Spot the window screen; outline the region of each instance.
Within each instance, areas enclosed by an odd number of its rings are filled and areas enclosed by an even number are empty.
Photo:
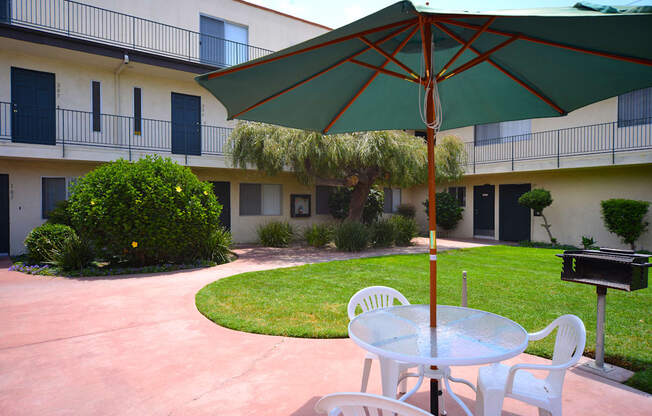
[[[133,96],[134,102],[133,101],[134,119],[134,135],[141,135],[142,115],[141,91],[141,88],[135,87]]]
[[[240,215],[261,215],[261,184],[252,184],[242,183],[240,186]]]
[[[652,123],[652,87],[634,91],[629,93],[623,94],[618,97],[618,127],[623,127],[646,124]]]
[[[281,215],[281,185],[273,184],[263,184],[262,187],[262,215]]]
[[[279,184],[254,184],[242,183],[240,186],[240,215],[281,215],[282,186]]]
[[[92,127],[93,131],[101,131],[101,97],[100,82],[96,81],[92,81]]]
[[[316,188],[316,215],[326,215],[330,214],[329,202],[330,196],[336,187],[331,186],[318,185]]]
[[[527,119],[528,120],[522,120],[476,125],[474,129],[475,139],[475,146],[502,143],[514,141],[529,140],[531,133],[531,120]]]
[[[55,207],[57,203],[66,199],[67,191],[65,178],[42,178],[42,218],[48,218],[49,214]]]
[[[384,199],[383,212],[386,213],[390,213],[392,212],[393,202],[393,194],[391,188],[384,187],[386,188],[383,188]]]

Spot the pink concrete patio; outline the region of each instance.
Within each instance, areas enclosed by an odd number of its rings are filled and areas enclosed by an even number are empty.
[[[253,248],[241,248],[239,261],[209,269],[169,273],[162,276],[129,276],[117,278],[71,279],[30,276],[7,270],[9,264],[5,259],[0,270],[0,415],[84,415],[88,414],[151,415],[312,415],[314,402],[324,394],[340,391],[358,391],[364,353],[348,339],[309,340],[247,334],[222,328],[205,319],[195,308],[194,295],[201,287],[219,278],[247,271],[352,257],[348,254],[295,248],[288,250]],[[649,415],[652,404],[650,396],[618,384],[597,380],[578,370],[572,370],[566,378],[564,402],[566,415]],[[507,399],[504,415],[536,415],[536,409]],[[456,385],[456,392],[473,407],[474,394],[467,387]],[[475,381],[476,368],[455,368],[453,374]],[[426,408],[427,396],[425,387],[409,401]],[[455,248],[479,243],[439,240],[440,247]],[[370,391],[379,393],[378,366],[372,369]],[[528,362],[546,362],[539,358],[523,354],[513,361]],[[399,250],[403,252],[425,252],[423,241],[418,246]],[[449,399],[448,409],[451,416],[462,413]],[[390,250],[378,250],[364,255],[388,254]]]

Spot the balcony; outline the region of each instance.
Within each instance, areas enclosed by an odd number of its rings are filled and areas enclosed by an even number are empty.
[[[223,155],[226,143],[233,129],[225,127],[205,125],[186,125],[169,121],[143,118],[139,120],[132,117],[101,114],[94,118],[93,113],[68,109],[44,110],[32,110],[29,119],[23,120],[18,118],[19,111],[14,112],[11,103],[0,102],[0,146],[16,144],[39,145],[38,147],[45,150],[52,149],[55,153],[47,154],[52,157],[66,157],[68,153],[76,149],[84,152],[90,160],[95,160],[88,151],[94,149],[107,149],[112,158],[123,157],[131,160],[135,155],[150,154],[160,154],[166,156],[190,156],[213,155]],[[29,147],[30,157],[34,157],[34,147]]]
[[[547,169],[612,164],[623,164],[635,159],[624,157],[634,155],[643,151],[652,150],[652,118],[605,123],[531,133],[522,135],[496,138],[477,145],[471,142],[465,144],[468,157],[467,173],[501,172],[519,170],[532,170],[535,165],[531,161],[539,161],[534,169]],[[592,163],[587,163],[592,157]]]
[[[69,0],[0,0],[0,23],[47,32],[69,38],[100,43],[129,50],[222,68],[234,65],[264,56],[273,52],[269,50],[212,36],[181,28]]]

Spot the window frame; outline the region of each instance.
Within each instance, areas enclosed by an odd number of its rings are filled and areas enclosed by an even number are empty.
[[[383,195],[384,199],[383,204],[383,214],[393,214],[398,212],[398,208],[402,203],[402,189],[399,187],[383,187]],[[387,202],[387,189],[391,194],[392,203],[391,201],[390,211],[386,210],[387,205],[386,200]],[[398,204],[395,204],[394,197],[397,190],[398,192],[399,200]]]
[[[133,123],[133,131],[134,135],[142,136],[142,119],[143,121],[142,112],[142,103],[143,99],[142,88],[134,85],[132,94],[133,96],[132,102],[133,118],[134,122]],[[140,91],[139,92],[139,101],[138,116],[136,110],[137,110],[136,105],[136,90]]]
[[[102,126],[102,88],[101,81],[97,80],[91,80],[91,92],[90,96],[91,106],[91,128],[92,132],[102,132]],[[97,112],[96,114],[95,97],[95,83],[98,87],[98,93]]]
[[[618,95],[617,100],[617,124],[618,128],[631,127],[635,126],[652,124],[652,86],[631,91],[630,92]],[[626,104],[622,101],[627,98],[632,99],[638,93],[646,94],[642,91],[647,91],[647,101],[644,105],[647,109],[647,117],[629,118],[621,118],[621,113],[625,113],[624,109],[631,110],[634,106],[635,103]]]
[[[69,181],[67,177],[63,176],[41,176],[41,219],[48,219],[50,214],[51,210],[46,212],[45,207],[46,200],[45,195],[46,191],[45,184],[46,181],[52,179],[63,179],[64,183],[64,193],[65,195],[63,200],[67,200],[69,197],[69,191],[68,189],[69,185]],[[55,205],[61,201],[57,201],[53,206],[53,210]]]
[[[244,182],[240,182],[238,188],[238,208],[239,216],[247,216],[245,217],[254,216],[283,216],[283,185],[278,183],[264,183]],[[242,198],[243,197],[242,186],[244,185],[257,185],[260,193],[260,205],[258,208],[258,213],[243,213],[243,208],[244,206]],[[278,214],[274,213],[273,214],[265,213],[264,208],[264,195],[265,197],[264,187],[265,185],[272,186],[279,186],[279,201]]]
[[[453,187],[448,187],[447,192],[454,197],[460,207],[465,208],[466,208],[466,186],[451,186]],[[462,191],[462,195],[460,195],[460,191]]]

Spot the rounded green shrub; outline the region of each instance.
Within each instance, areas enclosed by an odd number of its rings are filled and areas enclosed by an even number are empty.
[[[272,221],[260,226],[259,226],[257,230],[259,242],[261,245],[271,247],[287,247],[290,243],[294,235],[294,231],[292,227],[288,222],[278,221]]]
[[[69,204],[68,200],[62,200],[56,204],[54,209],[49,212],[47,222],[53,224],[62,224],[70,226],[72,225],[72,221],[71,214],[69,210]]]
[[[73,226],[81,238],[91,243],[103,257],[113,262],[125,262],[142,266],[155,264],[191,262],[200,258],[204,242],[219,225],[219,217],[222,207],[218,202],[209,183],[199,181],[189,168],[181,166],[168,159],[155,156],[149,156],[134,162],[119,160],[103,165],[77,180],[70,190],[69,207]]]
[[[397,208],[397,214],[408,218],[415,218],[416,215],[416,211],[414,206],[410,204],[400,204]]]
[[[393,224],[388,220],[382,219],[378,221],[373,223],[369,226],[370,238],[370,242],[372,246],[378,248],[391,246],[394,242],[395,238],[395,228]]]
[[[202,248],[202,260],[212,261],[218,264],[222,264],[230,262],[233,254],[231,250],[231,247],[233,243],[231,232],[222,226],[219,226],[211,232],[207,238],[204,241]]]
[[[331,225],[326,224],[313,224],[304,229],[304,237],[308,245],[319,248],[324,246],[331,242],[333,233]]]
[[[436,193],[436,224],[446,230],[454,229],[463,217],[463,208],[460,207],[456,198],[447,192]],[[423,203],[426,215],[429,216],[429,201],[426,199]]]
[[[624,199],[610,199],[601,201],[601,209],[602,215],[606,228],[611,232],[619,236],[625,244],[629,244],[632,250],[635,250],[635,243],[638,239],[646,230],[649,224],[648,222],[644,220],[650,206],[650,202]]]
[[[29,233],[24,242],[27,249],[30,262],[35,263],[47,263],[52,256],[55,247],[60,247],[64,241],[72,236],[76,236],[75,231],[69,226],[61,224],[56,224],[47,223],[35,228]]]
[[[369,245],[369,231],[365,224],[355,221],[345,221],[336,228],[334,235],[334,243],[339,250],[354,252],[364,250]]]
[[[536,213],[541,213],[544,209],[552,204],[553,200],[549,191],[544,189],[533,189],[525,193],[520,196],[518,200],[519,204],[531,209]]]
[[[390,222],[394,229],[394,241],[397,246],[407,246],[411,245],[411,240],[418,235],[418,229],[416,221],[412,218],[409,218],[398,215],[394,215],[390,220]]]

